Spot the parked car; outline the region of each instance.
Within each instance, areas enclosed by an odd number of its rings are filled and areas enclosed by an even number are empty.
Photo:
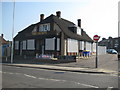
[[[107,53],[112,54],[117,54],[117,51],[114,49],[107,49]]]

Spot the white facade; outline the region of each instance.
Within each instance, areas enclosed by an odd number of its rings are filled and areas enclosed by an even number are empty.
[[[101,55],[106,54],[106,46],[98,46],[98,55]]]

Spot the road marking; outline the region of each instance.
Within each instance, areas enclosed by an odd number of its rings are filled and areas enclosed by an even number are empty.
[[[37,78],[37,77],[26,74],[24,74],[25,76],[33,78]]]
[[[84,84],[78,83],[78,84],[89,87],[95,88],[99,88],[99,87],[91,85]]]
[[[38,78],[34,76],[26,74],[21,74],[31,78],[44,80],[48,80],[60,82],[60,81],[65,82],[70,82],[78,84],[89,87],[94,88],[99,88],[99,87],[91,85],[81,83],[77,82],[64,80],[56,79],[43,78]],[[10,74],[20,74],[22,73],[17,73],[5,72],[0,71],[0,72]]]
[[[108,87],[107,90],[112,90],[113,87]]]

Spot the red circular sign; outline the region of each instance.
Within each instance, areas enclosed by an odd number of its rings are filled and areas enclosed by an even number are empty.
[[[93,39],[96,41],[98,41],[100,37],[101,36],[95,35],[94,35]]]

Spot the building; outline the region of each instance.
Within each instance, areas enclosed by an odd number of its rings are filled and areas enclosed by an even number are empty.
[[[118,51],[118,44],[119,46],[118,42],[118,38],[114,38],[110,37],[107,39],[103,38],[99,43],[99,46],[106,46],[108,50],[109,49],[114,49]]]
[[[93,41],[86,33],[81,27],[81,19],[78,19],[78,25],[76,25],[72,22],[62,18],[61,16],[61,12],[60,11],[56,12],[56,15],[54,15],[52,14],[46,18],[44,18],[44,14],[41,14],[40,17],[40,22],[31,25],[26,28],[18,33],[14,38],[14,55],[31,55],[42,54],[59,55],[78,55],[78,51],[79,52],[83,50],[88,50],[91,52],[93,52]]]
[[[0,49],[1,53],[0,51],[0,57],[9,56],[10,56],[10,50],[11,42],[6,40],[5,40],[3,36],[5,35],[1,34],[0,39]]]

